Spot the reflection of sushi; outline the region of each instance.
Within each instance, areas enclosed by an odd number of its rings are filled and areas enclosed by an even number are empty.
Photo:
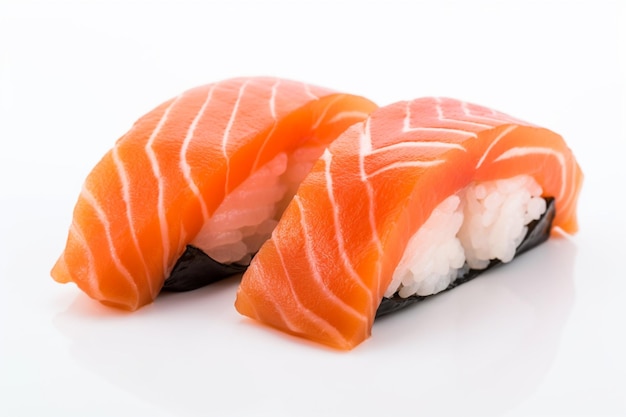
[[[268,78],[239,78],[191,89],[159,106],[138,120],[104,157],[87,177],[75,208],[66,248],[52,270],[52,276],[59,282],[74,282],[90,296],[106,304],[133,310],[152,301],[163,287],[175,291],[195,288],[242,270],[270,233],[301,180],[328,144],[350,125],[365,118],[376,106],[369,100],[291,81]]]
[[[576,204],[583,174],[560,135],[485,108],[451,99],[420,99],[409,102],[401,102],[375,111],[367,121],[351,127],[330,146],[305,179],[272,235],[259,252],[243,277],[235,305],[239,312],[287,332],[343,349],[350,349],[369,337],[374,317],[452,287],[494,263],[510,261],[514,255],[545,240],[554,226],[572,234],[577,231]]]

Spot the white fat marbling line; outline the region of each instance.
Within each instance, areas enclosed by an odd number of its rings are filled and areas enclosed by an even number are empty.
[[[299,332],[301,329],[289,319],[289,315],[283,310],[284,304],[282,303],[273,296],[275,292],[273,288],[267,285],[265,280],[261,279],[255,281],[255,285],[263,286],[261,292],[264,299],[266,300],[274,307],[287,329],[293,332]],[[275,246],[276,252],[282,267],[284,277],[288,278],[287,272],[282,254],[276,244]],[[255,318],[262,321],[263,317],[256,308],[257,302],[248,302],[247,306],[253,309]],[[265,268],[264,263],[260,262],[256,265],[259,269],[258,276],[262,277],[267,275],[264,270]]]
[[[105,299],[105,298],[100,289],[100,282],[95,271],[95,265],[96,261],[92,251],[81,229],[80,225],[73,220],[70,227],[70,233],[73,234],[77,242],[79,242],[87,258],[88,271],[87,275],[90,287],[95,293],[97,299]],[[66,251],[63,254],[63,262],[65,263]]]
[[[309,84],[303,83],[304,89],[306,94],[314,100],[319,100],[319,97],[312,93],[311,89]]]
[[[338,94],[333,97],[329,102],[327,102],[322,112],[318,117],[315,122],[312,126],[312,130],[313,130],[317,129],[325,118],[328,112],[333,105],[337,102],[343,98],[343,96]]]
[[[489,154],[492,149],[500,140],[506,136],[515,129],[518,127],[514,125],[510,125],[503,130],[490,144],[485,151],[479,160],[475,168],[476,169],[480,168]]]
[[[365,156],[372,154],[372,146],[370,130],[371,119],[367,119],[363,126],[363,130],[359,136],[359,161],[361,169],[361,180],[366,182],[366,176],[364,175],[364,171],[363,167]]]
[[[337,249],[340,254],[344,268],[347,272],[349,277],[354,281],[356,285],[362,288],[368,295],[369,300],[368,305],[373,306],[373,295],[371,290],[363,281],[361,277],[356,271],[351,261],[347,255],[347,251],[345,247],[343,234],[339,217],[339,206],[335,200],[333,183],[333,179],[330,170],[332,162],[332,155],[328,149],[326,149],[322,157],[325,163],[325,174],[327,194],[332,207],[333,221],[333,226],[335,233],[335,240],[337,244]],[[368,318],[373,312],[371,310],[368,314]]]
[[[306,218],[306,211],[299,196],[297,194],[293,199],[299,208],[300,214],[300,226],[303,232],[305,247],[305,256],[311,270],[315,282],[320,289],[320,293],[324,294],[329,299],[336,305],[340,307],[344,312],[355,317],[361,321],[367,322],[367,317],[358,311],[352,306],[335,294],[324,282],[318,266],[320,263],[316,258],[316,251],[313,245],[310,228]]]
[[[519,157],[530,155],[535,155],[540,154],[554,156],[559,162],[561,169],[561,188],[557,197],[559,200],[562,199],[565,193],[567,182],[566,164],[563,154],[552,149],[540,147],[513,147],[499,155],[493,162],[497,162]]]
[[[436,107],[438,119],[443,122],[451,122],[463,124],[469,126],[467,127],[488,129],[494,127],[493,123],[488,124],[467,120],[446,117],[443,112],[442,102],[442,98],[436,98],[437,103]],[[463,112],[466,116],[471,117],[471,115],[466,102],[460,102],[456,101],[460,106]]]
[[[565,208],[570,206],[576,193],[576,187],[568,186],[569,192],[567,196],[562,203],[561,207]],[[576,184],[576,174],[577,172],[573,163],[567,164],[572,168],[569,171],[569,180],[568,184]]]
[[[386,165],[373,172],[368,174],[368,178],[371,178],[384,172],[395,169],[410,168],[427,168],[436,166],[441,164],[445,162],[444,160],[427,160],[425,161],[400,161]]]
[[[135,225],[133,219],[133,209],[130,196],[130,182],[124,164],[119,155],[119,151],[118,146],[114,146],[112,152],[112,157],[120,178],[122,186],[122,195],[125,207],[125,213],[133,243],[143,266],[146,281],[151,295],[155,294],[149,268],[144,255],[144,251],[141,249],[137,235]]]
[[[266,136],[262,144],[259,148],[254,162],[252,165],[251,173],[253,173],[259,168],[260,158],[263,152],[269,141],[272,137],[275,131],[278,124],[276,110],[276,99],[278,92],[278,88],[280,83],[280,79],[276,79],[275,83],[272,85],[271,92],[271,96],[269,102],[269,108],[271,116],[274,121],[271,129]]]
[[[442,132],[460,135],[469,138],[478,138],[476,133],[463,130],[459,129],[448,128],[434,127],[414,127],[407,130],[403,130],[404,133],[413,132],[432,132],[430,133]]]
[[[455,143],[451,143],[438,141],[404,141],[388,145],[375,149],[371,153],[371,155],[388,151],[393,150],[402,150],[408,148],[432,148],[451,149],[455,149],[467,152],[467,149],[463,145]]]
[[[119,258],[115,244],[111,235],[111,227],[106,213],[94,196],[89,190],[85,184],[81,191],[81,197],[95,210],[96,214],[104,229],[107,242],[108,250],[115,266],[121,275],[123,277],[128,281],[138,294],[138,287],[131,274],[121,262]]]
[[[205,200],[198,187],[191,175],[191,167],[188,161],[187,156],[189,144],[193,140],[198,123],[204,115],[207,108],[212,99],[213,93],[217,84],[213,84],[208,91],[206,98],[187,131],[186,135],[183,141],[180,152],[180,167],[184,177],[190,188],[199,201],[200,202],[203,219],[203,223],[207,221],[210,215],[209,215]]]
[[[272,86],[271,90],[271,94],[269,103],[270,113],[274,121],[275,120],[277,119],[276,108],[276,98],[280,81],[278,78]]]
[[[164,112],[156,127],[151,134],[145,146],[145,151],[150,161],[154,177],[156,178],[158,185],[158,196],[157,209],[159,220],[163,250],[163,269],[165,272],[168,268],[168,262],[170,250],[169,231],[165,212],[164,195],[164,177],[161,173],[159,163],[153,148],[153,144],[166,121],[172,108],[176,105],[184,95],[180,95],[173,100]]]
[[[338,113],[330,119],[327,123],[328,124],[332,124],[342,120],[352,118],[361,120],[364,119],[368,117],[369,113],[364,112],[360,111],[353,110],[351,111],[345,111]]]
[[[239,89],[237,98],[225,129],[221,145],[222,153],[225,159],[226,164],[225,185],[225,195],[228,195],[229,191],[228,186],[230,175],[230,159],[227,153],[227,146],[231,130],[235,120],[239,107],[242,98],[245,90],[250,81],[249,78],[241,85]]]
[[[332,325],[326,320],[305,306],[300,299],[292,284],[291,276],[288,273],[285,260],[281,250],[280,249],[278,241],[274,241],[275,249],[284,272],[284,275],[288,285],[291,298],[297,305],[299,312],[318,327],[336,339],[343,340],[347,345],[347,340],[336,327]],[[306,334],[304,330],[290,321],[285,321],[286,324],[289,323],[288,328],[297,333]],[[282,303],[276,303],[275,306],[279,310],[281,317],[287,318],[290,314],[281,312],[281,307]],[[268,288],[266,294],[272,294],[272,289]]]
[[[411,112],[410,107],[411,101],[407,101],[405,107],[405,116],[403,120],[403,125],[402,132],[406,132],[411,130],[411,125],[410,121],[411,117]]]
[[[469,118],[476,120],[486,121],[484,122],[490,123],[491,127],[495,127],[503,124],[514,123],[519,125],[523,125],[532,126],[532,124],[523,120],[514,117],[504,113],[499,112],[493,109],[477,105],[476,106],[484,110],[488,110],[492,116],[474,114],[469,107],[470,103],[464,102],[460,102],[465,115]]]
[[[411,115],[410,106],[411,102],[406,102],[405,116],[403,120],[403,126],[402,131],[403,133],[414,132],[445,132],[454,134],[458,134],[467,137],[478,137],[475,133],[459,129],[452,128],[434,127],[426,127],[420,126],[416,127],[412,127],[410,123]]]
[[[494,122],[493,127],[505,124],[510,124],[512,123],[520,125],[533,126],[531,123],[512,117],[502,113],[498,113],[493,117],[481,115],[474,115],[468,116],[477,119]]]
[[[359,169],[361,181],[365,184],[367,193],[368,203],[368,218],[371,230],[372,230],[372,238],[376,246],[378,252],[382,254],[383,250],[381,241],[377,231],[374,202],[374,194],[372,185],[369,181],[369,177],[365,170],[365,156],[372,153],[372,147],[370,127],[371,119],[367,119],[364,130],[359,137],[359,144],[360,148],[359,155]]]

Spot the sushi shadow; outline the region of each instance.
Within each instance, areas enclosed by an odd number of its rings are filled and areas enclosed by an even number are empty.
[[[236,290],[240,280],[240,276],[234,276],[193,291],[181,293],[161,293],[153,303],[133,312],[122,311],[105,306],[80,293],[66,310],[58,313],[53,320],[54,326],[69,339],[68,353],[76,365],[143,401],[147,401],[176,415],[206,415],[206,410],[211,408],[211,395],[203,381],[213,372],[212,378],[223,381],[220,360],[229,344],[229,337],[225,329],[231,318]]]
[[[144,306],[135,311],[128,311],[107,306],[90,298],[82,292],[78,293],[76,297],[67,310],[57,315],[58,322],[64,322],[66,317],[71,321],[83,319],[87,320],[92,319],[104,320],[122,317],[135,317],[148,316],[158,311],[159,314],[174,314],[182,308],[194,306],[199,303],[205,303],[207,298],[224,299],[221,295],[227,292],[234,294],[241,278],[241,274],[237,274],[192,291],[178,292],[162,291],[152,303]],[[221,302],[222,308],[227,303]],[[232,301],[227,305],[232,306]]]
[[[240,317],[233,307],[239,277],[233,277],[191,292],[162,294],[153,304],[132,313],[121,312],[103,306],[81,295],[66,310],[55,316],[54,325],[70,340],[69,352],[75,363],[128,393],[175,415],[201,416],[206,415],[382,415],[389,412],[390,398],[414,398],[421,415],[435,416],[458,415],[499,415],[521,403],[534,392],[544,379],[559,351],[560,338],[575,299],[574,280],[576,245],[567,239],[554,239],[521,256],[511,264],[496,268],[453,290],[376,320],[371,338],[350,352],[335,351],[310,342],[283,334]],[[308,402],[309,411],[298,408]],[[313,392],[317,401],[309,402]]]
[[[363,350],[387,349],[407,364],[403,372],[410,374],[412,368],[428,382],[425,391],[433,390],[429,403],[437,405],[427,412],[431,416],[456,415],[462,410],[464,415],[498,415],[513,408],[533,394],[544,379],[558,354],[563,329],[569,318],[575,299],[574,271],[577,248],[572,240],[563,237],[550,240],[516,259],[511,264],[501,265],[454,289],[425,300],[396,313],[377,319],[373,329],[373,336]]]

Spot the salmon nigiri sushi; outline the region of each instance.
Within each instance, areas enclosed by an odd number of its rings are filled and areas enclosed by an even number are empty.
[[[577,232],[576,206],[583,175],[571,151],[561,137],[551,131],[484,107],[448,98],[426,98],[394,104],[374,111],[367,120],[351,127],[328,148],[301,185],[270,238],[261,248],[243,277],[237,294],[236,307],[240,313],[291,334],[341,349],[351,349],[368,338],[375,318],[465,282],[491,266],[511,261],[514,257],[546,240],[556,228],[570,234]]]
[[[377,106],[367,99],[284,79],[253,77],[232,79],[191,89],[160,105],[139,119],[132,127],[96,165],[86,179],[75,207],[65,249],[52,269],[51,276],[60,283],[74,282],[91,297],[105,304],[133,311],[154,300],[162,289],[177,291],[190,290],[244,270],[252,257],[270,234],[301,181],[329,143],[352,124],[363,120]]]

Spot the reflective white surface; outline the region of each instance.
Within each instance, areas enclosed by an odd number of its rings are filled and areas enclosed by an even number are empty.
[[[626,222],[623,208],[626,144],[626,12],[621,1],[557,2],[378,2],[207,2],[203,4],[138,2],[9,2],[0,4],[0,211],[0,415],[93,416],[361,416],[365,415],[492,416],[626,416],[626,283],[623,262],[626,251]],[[232,306],[238,281],[235,277],[191,293],[166,295],[135,313],[119,312],[93,302],[72,285],[58,285],[48,275],[63,246],[73,206],[84,177],[100,157],[139,115],[186,88],[231,76],[266,74],[303,80],[367,96],[381,104],[428,95],[453,96],[486,105],[555,130],[565,137],[586,174],[580,205],[580,233],[572,238],[554,239],[514,261],[448,293],[377,321],[371,338],[351,352],[339,352],[284,335],[239,316]]]

